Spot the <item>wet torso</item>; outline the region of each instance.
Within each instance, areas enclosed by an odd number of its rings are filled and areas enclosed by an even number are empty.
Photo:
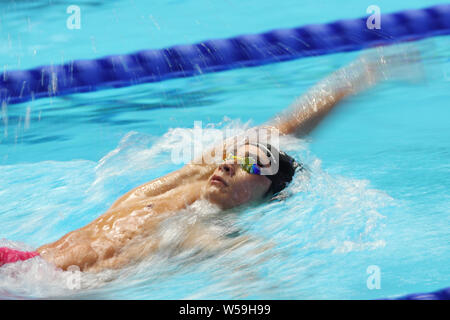
[[[86,226],[69,233],[57,241],[43,246],[37,249],[41,256],[64,270],[73,265],[77,266],[83,271],[99,271],[106,268],[118,268],[130,263],[138,261],[158,249],[159,241],[154,235],[161,222],[168,218],[172,214],[185,208],[199,199],[203,188],[212,172],[213,168],[206,166],[198,166],[194,168],[190,168],[178,175],[169,176],[165,179],[158,179],[134,189],[115,202],[108,211]]]

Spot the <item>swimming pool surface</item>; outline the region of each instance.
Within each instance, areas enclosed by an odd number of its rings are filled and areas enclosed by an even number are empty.
[[[289,153],[304,161],[311,170],[310,181],[298,176],[288,189],[290,196],[283,201],[270,203],[220,217],[213,227],[220,231],[237,229],[254,239],[249,244],[237,250],[211,256],[190,252],[172,256],[160,254],[119,273],[104,272],[99,275],[82,275],[83,289],[74,291],[66,288],[72,274],[54,271],[50,265],[36,259],[0,268],[0,298],[23,297],[52,297],[144,299],[370,299],[437,290],[450,285],[450,102],[450,40],[449,36],[426,39],[413,44],[423,52],[423,74],[414,81],[390,81],[346,101],[307,139],[285,139],[281,144]],[[201,121],[208,133],[229,129],[237,130],[267,121],[316,82],[358,56],[360,52],[329,55],[125,88],[39,100],[1,107],[0,131],[0,244],[30,249],[58,239],[68,232],[85,225],[107,210],[116,199],[128,190],[180,167],[170,161],[171,151],[182,143],[180,133],[191,134],[195,121]],[[68,30],[65,26],[67,2],[30,1],[22,2],[7,1],[0,4],[0,57],[4,69],[22,69],[76,59],[97,57],[208,39],[363,16],[370,3],[355,1],[338,2],[296,1],[245,1],[206,1],[164,1],[152,5],[147,1],[79,2],[82,12],[82,30]],[[169,223],[164,231],[168,239],[183,231],[190,218],[213,214],[207,206],[200,205]],[[376,1],[382,12],[424,7],[440,3],[431,1]],[[366,269],[373,264],[381,270],[381,289],[368,290]]]

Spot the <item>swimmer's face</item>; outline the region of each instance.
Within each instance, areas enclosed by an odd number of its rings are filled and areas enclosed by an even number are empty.
[[[206,188],[206,192],[205,196],[212,202],[225,209],[231,208],[253,201],[261,199],[269,189],[271,182],[266,176],[248,173],[241,166],[236,160],[228,160],[218,166],[209,179]],[[261,163],[268,164],[270,160],[257,146],[251,145],[243,145],[237,149],[237,155],[242,157],[249,156]]]

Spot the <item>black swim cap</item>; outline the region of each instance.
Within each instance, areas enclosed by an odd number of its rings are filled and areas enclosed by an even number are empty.
[[[286,154],[285,152],[277,150],[276,148],[269,144],[262,145],[258,143],[257,145],[261,150],[265,151],[266,155],[272,160],[270,161],[276,161],[276,159],[271,159],[277,155],[278,155],[278,164],[279,164],[277,172],[271,175],[265,175],[272,182],[268,191],[266,195],[274,195],[278,193],[286,187],[292,180],[294,175],[297,170],[303,170],[303,165],[299,163],[292,157]]]

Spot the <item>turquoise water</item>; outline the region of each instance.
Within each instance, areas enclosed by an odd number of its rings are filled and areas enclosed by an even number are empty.
[[[38,258],[0,268],[0,297],[54,297],[139,299],[224,298],[287,299],[370,299],[438,289],[450,285],[449,189],[450,185],[450,37],[438,37],[415,43],[423,51],[423,76],[416,81],[390,81],[345,102],[307,139],[290,139],[282,141],[284,149],[307,164],[311,171],[310,179],[298,175],[288,189],[290,195],[287,199],[217,217],[214,227],[221,232],[239,230],[254,240],[236,250],[211,255],[195,252],[172,255],[161,253],[140,264],[117,273],[105,272],[98,275],[81,275],[81,290],[69,290],[66,284],[73,274],[56,270]],[[134,187],[180,167],[170,161],[170,152],[180,145],[179,133],[191,134],[194,121],[202,121],[208,133],[240,129],[265,122],[313,84],[361,54],[357,52],[331,55],[138,86],[36,101],[3,107],[0,130],[0,244],[26,249],[36,248],[88,223],[105,211],[120,195]],[[6,69],[25,68],[77,58],[87,58],[247,33],[365,15],[365,10],[371,3],[348,1],[344,5],[306,1],[299,9],[297,2],[259,2],[168,1],[152,6],[143,1],[82,2],[82,30],[65,29],[65,2],[29,1],[24,3],[4,2],[0,5],[0,57]],[[183,234],[189,218],[216,215],[206,206],[201,205],[180,214],[166,225],[162,235]],[[377,1],[383,12],[433,5],[423,1],[395,2]],[[381,270],[381,289],[368,290],[366,269],[373,264]],[[166,244],[169,253],[177,240]]]

